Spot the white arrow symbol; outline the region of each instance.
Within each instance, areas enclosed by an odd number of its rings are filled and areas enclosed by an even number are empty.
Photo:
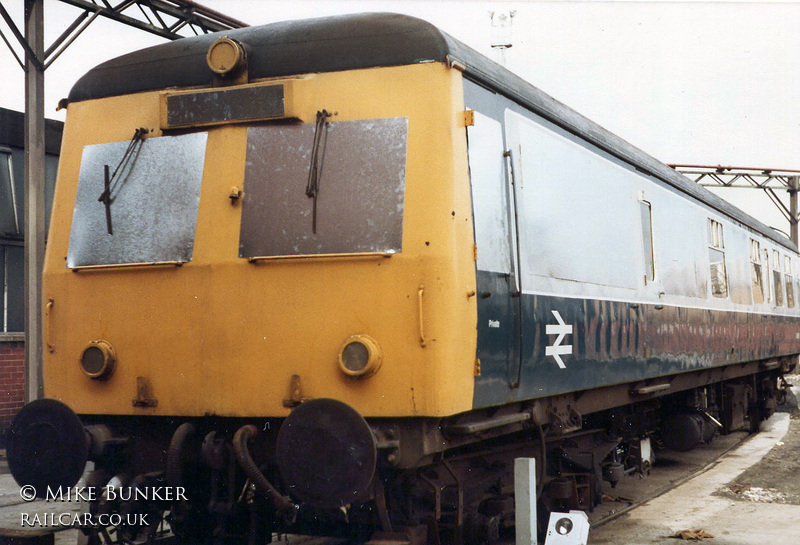
[[[559,324],[546,324],[546,335],[558,335],[553,344],[545,348],[545,356],[553,356],[560,368],[565,369],[566,367],[560,355],[568,355],[572,354],[572,345],[561,345],[566,335],[573,333],[573,326],[565,323],[557,310],[551,311],[558,323]]]

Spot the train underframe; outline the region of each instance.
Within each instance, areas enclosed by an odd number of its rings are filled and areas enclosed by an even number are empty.
[[[81,416],[87,439],[86,456],[95,463],[85,486],[104,491],[86,506],[96,519],[99,514],[115,514],[142,523],[83,527],[89,543],[156,541],[165,535],[166,521],[171,532],[187,543],[269,543],[276,533],[327,535],[365,541],[377,533],[421,544],[492,543],[514,529],[514,460],[520,457],[535,458],[539,520],[545,522],[547,511],[592,510],[601,500],[604,486],[614,486],[623,478],[648,475],[658,449],[688,450],[721,434],[740,429],[754,431],[785,399],[784,373],[795,369],[796,356],[781,359],[743,364],[480,410],[448,418],[363,419],[342,403],[323,399],[300,404],[288,419],[257,419]],[[26,428],[15,421],[9,433],[9,462],[16,478],[35,453],[48,449],[48,441],[64,443],[63,437],[43,437],[41,421]],[[322,413],[335,415],[326,422]],[[47,477],[55,484],[59,475]]]

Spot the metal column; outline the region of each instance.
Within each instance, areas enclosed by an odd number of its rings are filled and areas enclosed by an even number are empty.
[[[24,0],[24,35],[19,30],[0,0],[0,15],[26,54],[24,63],[0,28],[0,36],[25,72],[25,255],[25,313],[26,395],[29,401],[43,397],[42,362],[42,302],[41,285],[45,246],[45,127],[44,104],[44,71],[99,15],[170,39],[182,38],[182,34],[194,35],[248,26],[242,22],[188,0],[132,0],[112,6],[107,2],[99,3],[87,0],[61,0],[83,10],[71,25],[45,51],[43,32],[43,0]]]
[[[26,317],[25,352],[27,366],[26,381],[26,390],[28,402],[43,397],[42,372],[42,326],[41,285],[45,239],[45,132],[44,99],[44,66],[41,60],[44,56],[43,21],[43,0],[25,0],[25,39],[32,50],[26,53],[25,72],[25,181],[25,310]]]

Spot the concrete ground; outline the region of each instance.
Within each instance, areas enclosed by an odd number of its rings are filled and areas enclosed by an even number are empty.
[[[675,545],[684,539],[674,537],[679,532],[700,530],[714,537],[701,539],[710,545],[800,545],[800,459],[800,421],[796,414],[778,413],[763,424],[762,432],[748,439],[735,449],[722,456],[709,470],[659,497],[651,500],[603,526],[590,529],[588,545],[614,544],[627,545]],[[782,474],[776,481],[775,474]]]

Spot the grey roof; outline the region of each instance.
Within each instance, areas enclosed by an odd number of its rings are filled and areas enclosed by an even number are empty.
[[[134,52],[106,62],[91,70],[76,83],[68,96],[71,102],[166,88],[212,85],[212,73],[205,64],[208,46],[220,36],[228,36],[241,42],[247,50],[249,77],[253,79],[384,66],[395,66],[429,62],[456,62],[464,67],[465,76],[494,90],[639,169],[657,178],[782,245],[796,251],[798,247],[775,231],[679,173],[561,103],[509,71],[423,20],[399,14],[367,13],[277,23],[186,38]]]
[[[9,146],[19,148],[24,148],[24,113],[15,111],[0,107],[0,146]],[[45,121],[45,152],[48,154],[59,155],[64,124],[62,121],[47,119]]]

